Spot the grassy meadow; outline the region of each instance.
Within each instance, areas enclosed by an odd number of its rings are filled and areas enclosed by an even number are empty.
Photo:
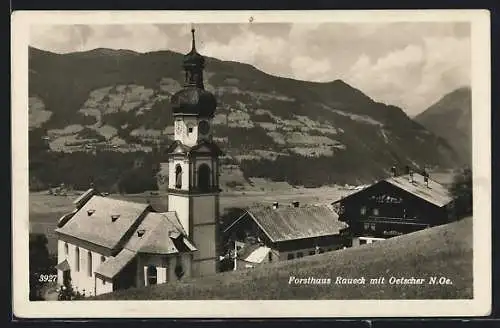
[[[190,300],[213,299],[236,300],[335,299],[469,299],[473,298],[472,243],[472,218],[467,218],[460,221],[393,238],[382,242],[306,257],[299,259],[268,264],[263,267],[222,273],[212,276],[188,279],[178,282],[142,288],[135,288],[102,295],[92,298],[102,300],[175,300],[186,299]],[[291,276],[299,278],[331,278],[331,285],[320,285],[288,284]],[[388,284],[389,277],[402,278],[421,278],[426,279],[424,284],[418,285]],[[337,277],[350,278],[366,278],[366,284],[335,284]],[[431,276],[448,278],[451,284],[428,284]],[[370,278],[385,277],[385,284],[370,284]]]

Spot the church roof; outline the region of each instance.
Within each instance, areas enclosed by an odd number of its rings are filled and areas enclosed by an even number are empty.
[[[97,268],[95,272],[96,274],[101,275],[108,278],[114,278],[126,265],[132,261],[137,254],[134,252],[127,249],[123,249],[114,257],[110,257]]]
[[[326,206],[280,207],[276,209],[269,207],[258,206],[247,209],[247,213],[273,242],[277,242],[300,239],[319,237],[339,234],[341,230],[347,227],[345,223],[338,220],[338,215]],[[226,231],[230,230],[236,223],[226,228]]]
[[[152,212],[147,214],[132,236],[124,247],[129,250],[136,252],[159,254],[173,254],[181,252],[187,252],[196,250],[195,246],[185,237],[185,233],[179,221],[175,212],[158,213]]]
[[[89,242],[110,249],[115,249],[126,234],[133,226],[137,221],[141,219],[150,208],[149,204],[143,204],[94,195],[70,218],[66,224],[56,229],[56,232]]]

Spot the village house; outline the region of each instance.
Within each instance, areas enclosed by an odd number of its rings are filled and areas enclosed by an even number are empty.
[[[391,177],[380,181],[345,197],[333,203],[333,207],[339,214],[339,220],[347,223],[350,227],[346,232],[351,236],[352,246],[357,246],[412,232],[430,227],[447,223],[454,219],[454,210],[453,199],[446,187],[431,179],[428,173],[419,174],[414,172],[407,167],[404,175],[398,175],[395,167],[393,167]]]
[[[163,283],[191,276],[210,275],[219,272],[218,246],[219,226],[219,157],[224,154],[212,140],[212,121],[217,104],[214,95],[204,89],[203,74],[205,59],[196,50],[193,28],[192,33],[192,49],[183,59],[185,78],[184,87],[171,97],[172,113],[174,120],[174,142],[162,152],[158,184],[167,190],[167,211],[159,212],[150,204],[142,204],[104,197],[92,188],[75,201],[75,210],[60,219],[56,232],[58,239],[58,281],[60,285],[70,281],[73,287],[91,296],[120,289]]]
[[[347,228],[347,224],[338,220],[338,215],[327,206],[313,205],[301,206],[299,202],[295,202],[290,205],[286,206],[275,203],[271,206],[258,205],[246,209],[243,214],[224,230],[224,237],[234,249],[233,254],[236,253],[235,269],[252,267],[266,263],[293,259],[343,248],[345,242],[341,232]]]

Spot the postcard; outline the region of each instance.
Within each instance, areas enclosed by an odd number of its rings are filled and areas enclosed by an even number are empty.
[[[487,10],[433,10],[333,11],[19,11],[12,14],[12,26],[13,312],[17,318],[76,318],[383,317],[482,316],[491,312],[490,17]]]

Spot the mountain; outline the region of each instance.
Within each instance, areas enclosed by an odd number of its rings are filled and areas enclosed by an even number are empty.
[[[450,168],[455,165],[457,156],[447,142],[433,134],[407,116],[401,108],[376,102],[358,90],[340,80],[323,83],[301,81],[269,75],[248,64],[218,60],[206,57],[205,88],[214,93],[219,103],[214,120],[215,139],[226,153],[223,163],[241,169],[246,179],[255,177],[287,182],[293,185],[315,186],[337,183],[367,183],[387,175],[391,166],[408,164],[417,167]],[[85,52],[58,54],[30,48],[29,57],[29,94],[30,142],[34,144],[43,138],[53,151],[80,152],[90,149],[106,149],[120,153],[142,151],[148,153],[159,143],[166,144],[172,140],[172,118],[169,97],[182,87],[183,75],[181,67],[182,55],[169,51],[159,51],[142,54],[126,50],[97,49]]]
[[[471,89],[468,87],[463,87],[445,95],[438,101],[416,117],[415,120],[421,124],[427,129],[437,135],[445,139],[456,151],[463,163],[470,165],[472,160],[472,128],[471,105]]]

